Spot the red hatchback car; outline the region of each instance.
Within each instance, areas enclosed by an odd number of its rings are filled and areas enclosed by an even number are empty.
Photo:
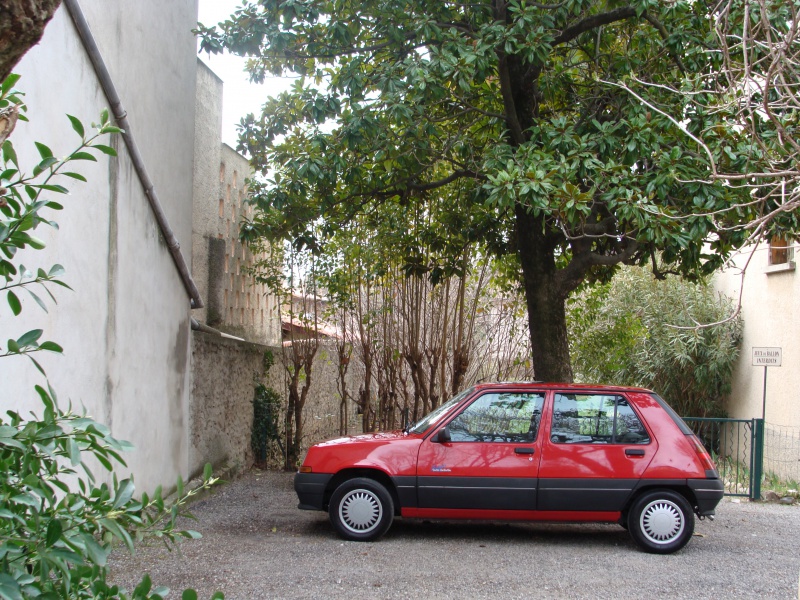
[[[668,553],[679,550],[692,538],[695,516],[710,516],[723,496],[723,484],[707,451],[678,415],[654,392],[636,388],[543,383],[481,384],[466,390],[403,431],[359,435],[319,443],[310,448],[294,480],[300,509],[328,511],[335,530],[346,539],[368,541],[377,539],[387,531],[396,515],[407,518],[595,522],[616,522],[628,529],[633,540],[647,552]]]

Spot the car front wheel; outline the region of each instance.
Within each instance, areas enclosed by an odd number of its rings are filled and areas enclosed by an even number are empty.
[[[668,490],[656,490],[644,494],[635,501],[628,514],[628,530],[634,541],[644,550],[651,553],[666,554],[674,552],[684,547],[692,537],[694,530],[694,515],[691,506],[681,494]]]
[[[394,509],[391,495],[383,485],[371,479],[365,478],[355,478],[346,481],[339,485],[332,494],[329,506],[329,514],[331,522],[339,535],[346,539],[356,541],[371,541],[380,538],[389,528],[392,522],[394,514]]]

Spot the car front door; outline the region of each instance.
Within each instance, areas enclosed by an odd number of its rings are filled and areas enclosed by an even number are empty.
[[[538,433],[545,397],[544,393],[489,391],[479,396],[434,435],[428,437],[419,448],[417,476],[419,516],[448,516],[443,511],[528,511],[536,509],[537,475],[541,444]],[[470,516],[461,512],[450,512],[454,516]]]

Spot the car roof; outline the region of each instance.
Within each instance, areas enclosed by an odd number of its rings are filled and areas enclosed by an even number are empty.
[[[495,389],[499,387],[506,389],[531,390],[572,390],[586,392],[627,392],[652,393],[652,391],[644,388],[625,386],[619,386],[599,384],[570,383],[560,382],[518,381],[511,381],[509,382],[487,382],[479,383],[474,386],[476,390]]]

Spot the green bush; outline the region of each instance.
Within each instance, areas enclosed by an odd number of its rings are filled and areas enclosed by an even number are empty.
[[[253,402],[254,409],[251,436],[251,448],[254,454],[254,462],[261,467],[267,467],[271,458],[280,459],[284,454],[281,438],[281,398],[279,393],[272,388],[266,387],[263,383],[256,381]],[[274,364],[274,357],[271,351],[266,351],[264,357],[264,377]]]
[[[719,295],[707,283],[692,283],[670,275],[662,282],[641,268],[628,267],[621,270],[610,283],[584,290],[571,301],[568,313],[573,364],[577,380],[647,387],[659,393],[683,416],[724,416],[726,402],[731,390],[732,373],[740,350],[742,334],[742,319],[736,315],[731,301]]]

